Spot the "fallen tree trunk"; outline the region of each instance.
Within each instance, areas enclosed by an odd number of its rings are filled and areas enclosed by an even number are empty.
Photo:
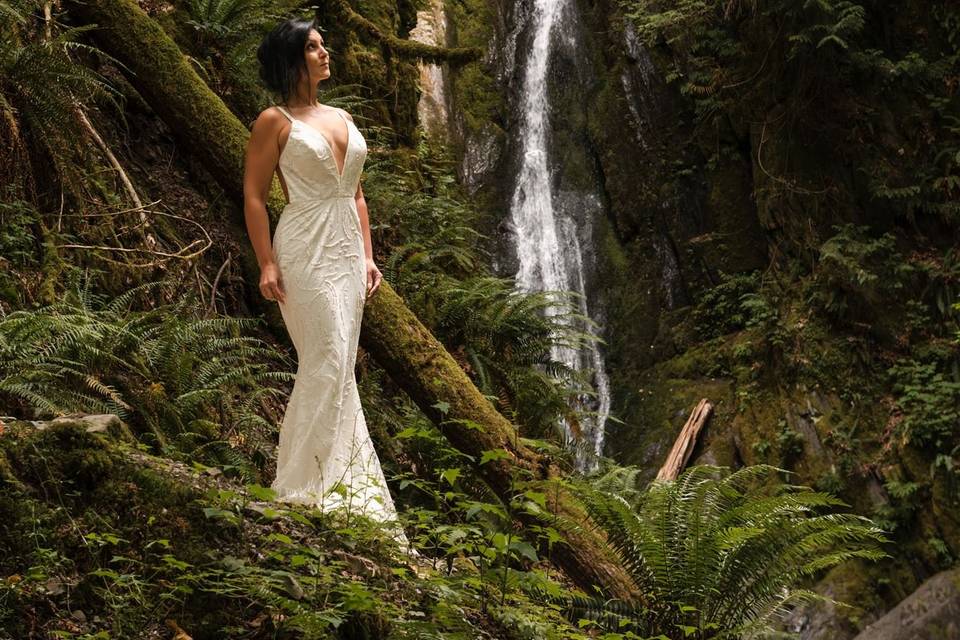
[[[700,432],[712,413],[713,405],[706,399],[701,399],[689,417],[674,444],[668,456],[666,461],[657,474],[656,480],[675,480],[685,465],[695,445]]]
[[[527,480],[547,481],[560,473],[547,459],[519,443],[515,427],[492,406],[438,340],[424,326],[385,281],[367,304],[362,324],[361,343],[396,382],[439,427],[455,448],[474,458],[476,472],[507,502],[511,497],[511,473],[520,470]],[[242,210],[243,161],[248,131],[201,79],[174,42],[133,0],[103,0],[93,3],[69,2],[70,14],[84,22],[100,25],[91,32],[99,47],[124,64],[131,83],[173,132],[182,148],[196,156],[223,190],[237,203],[239,214],[231,225],[248,247]],[[606,547],[601,534],[585,526],[568,532],[568,545],[557,545],[550,557],[575,583],[590,591],[599,586],[608,597],[627,598],[639,596],[631,579]],[[550,511],[568,521],[586,523],[586,514],[568,490],[551,488]],[[263,305],[264,313],[275,334],[286,340],[287,332],[275,305]],[[259,269],[249,249],[242,262],[248,283],[259,281]],[[284,200],[275,180],[269,205],[275,211],[282,209]],[[484,451],[505,450],[506,457],[479,464]]]
[[[353,10],[349,3],[345,0],[332,0],[328,3],[331,11],[344,23],[356,30],[364,33],[384,46],[388,47],[393,54],[405,59],[421,60],[428,63],[439,64],[447,63],[456,66],[479,60],[484,53],[480,48],[472,47],[451,48],[435,46],[396,37],[385,33],[372,22]]]

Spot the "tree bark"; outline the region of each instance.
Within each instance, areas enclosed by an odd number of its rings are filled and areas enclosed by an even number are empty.
[[[684,467],[695,445],[700,432],[712,413],[713,405],[706,399],[701,399],[687,420],[669,454],[666,461],[659,471],[656,480],[675,480]]]
[[[559,470],[546,458],[519,443],[515,427],[494,408],[430,331],[419,321],[385,280],[365,307],[360,342],[408,395],[439,427],[454,447],[473,458],[476,471],[506,502],[511,499],[511,473],[518,471],[528,476],[520,480],[549,484],[548,510],[566,522],[587,523],[586,514],[573,495],[549,480],[560,476]],[[248,247],[242,210],[243,164],[248,131],[199,77],[172,39],[131,0],[102,0],[86,3],[75,0],[68,2],[71,14],[85,23],[97,23],[100,28],[91,32],[99,47],[125,65],[131,83],[171,129],[183,149],[196,156],[223,190],[238,204],[240,213],[233,222],[233,230]],[[556,545],[550,558],[578,585],[592,593],[597,586],[609,597],[624,598],[639,597],[633,582],[605,544],[602,534],[590,527],[577,527],[567,531],[567,544]],[[274,333],[285,340],[287,334],[276,305],[260,305]],[[242,261],[248,282],[259,282],[259,270],[252,251],[247,250]],[[268,207],[279,213],[285,201],[275,179]],[[508,457],[479,464],[484,451],[503,449]],[[535,520],[537,524],[552,524],[549,517]]]
[[[441,64],[446,63],[456,66],[479,60],[484,52],[479,48],[474,47],[456,48],[440,47],[400,38],[385,33],[372,22],[353,10],[347,0],[330,0],[329,4],[330,10],[346,24],[355,30],[362,32],[387,47],[399,58],[421,60],[428,63]]]

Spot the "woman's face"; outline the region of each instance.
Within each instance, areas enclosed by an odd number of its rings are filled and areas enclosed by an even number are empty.
[[[323,38],[318,31],[312,28],[309,34],[308,39],[305,44],[304,54],[306,67],[310,78],[316,80],[324,80],[330,77],[329,55],[327,51],[324,47],[324,42]]]

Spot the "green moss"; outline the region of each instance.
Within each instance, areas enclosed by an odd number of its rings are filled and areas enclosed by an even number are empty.
[[[892,589],[899,590],[909,588],[909,584],[916,584],[916,579],[903,567],[890,562],[870,564],[857,560],[839,565],[828,572],[819,583],[819,590],[825,591],[831,597],[847,606],[834,608],[830,605],[816,605],[816,609],[823,607],[834,610],[836,615],[827,617],[825,632],[848,637],[860,631],[866,623],[868,614],[877,615],[889,609]],[[907,582],[899,586],[892,584],[894,579],[903,579]]]
[[[733,462],[733,451],[727,438],[734,405],[731,380],[704,378],[694,371],[689,378],[670,375],[675,372],[655,367],[649,376],[642,378],[633,398],[633,404],[628,405],[626,413],[631,419],[624,425],[610,425],[608,441],[615,450],[615,456],[621,464],[638,465],[647,470],[647,475],[652,477],[663,463],[680,430],[699,400],[705,397],[714,404],[714,412],[706,429],[701,435],[701,444],[697,447],[691,460],[699,453],[710,449],[721,464]]]
[[[8,453],[16,466],[14,473],[20,480],[31,483],[45,493],[51,495],[80,493],[94,491],[100,483],[113,472],[113,462],[107,444],[100,438],[86,431],[86,425],[80,422],[63,422],[53,424],[32,438],[10,449]]]
[[[451,90],[458,112],[462,113],[468,133],[479,133],[492,123],[495,127],[505,119],[505,96],[488,69],[479,62],[452,69],[451,77]],[[447,9],[457,46],[486,48],[494,38],[494,27],[496,23],[491,4],[483,0],[465,0],[464,2],[448,3]]]

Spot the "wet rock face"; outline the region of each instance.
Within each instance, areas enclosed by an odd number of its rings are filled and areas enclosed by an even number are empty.
[[[709,134],[694,131],[690,105],[664,79],[662,54],[645,48],[630,25],[607,0],[577,0],[589,40],[577,46],[577,52],[593,60],[594,84],[587,109],[590,119],[589,131],[610,199],[609,215],[621,244],[644,243],[658,248],[645,258],[654,261],[669,286],[658,295],[665,310],[689,303],[686,293],[708,286],[720,271],[731,273],[755,269],[766,263],[766,243],[752,198],[753,178],[748,142],[732,131],[720,129]],[[726,150],[724,160],[709,168],[704,158],[721,146]]]
[[[792,614],[785,622],[784,628],[788,631],[798,634],[799,640],[849,640],[857,634],[856,629],[842,614],[843,609],[828,603],[819,603],[804,607]],[[835,585],[827,583],[816,590],[820,593],[828,597],[843,601],[844,599],[836,593]]]
[[[953,569],[936,574],[925,582],[912,594],[877,621],[869,626],[856,636],[855,640],[960,640],[960,569]]]
[[[671,322],[671,313],[690,304],[699,291],[716,283],[719,274],[753,270],[766,262],[766,242],[750,195],[753,185],[748,142],[740,156],[705,169],[703,144],[712,151],[713,141],[696,141],[689,105],[663,78],[663,61],[645,49],[611,0],[570,0],[554,34],[546,81],[550,128],[548,145],[553,203],[578,229],[589,310],[603,329],[605,366],[610,375],[612,413],[625,421],[624,432],[645,429],[633,407],[639,406],[637,373],[671,355],[655,349],[657,338]],[[492,210],[502,212],[500,227],[490,230],[495,248],[494,269],[505,276],[519,269],[507,213],[524,146],[518,138],[523,71],[530,55],[533,36],[531,2],[498,2],[485,5],[490,18],[479,23],[455,8],[449,31],[451,45],[482,44],[487,52],[481,66],[494,85],[477,77],[478,68],[457,69],[453,76],[449,129],[460,154],[460,176],[470,194],[484,194]],[[479,30],[486,34],[482,43],[473,42]],[[485,11],[468,2],[477,15]]]

